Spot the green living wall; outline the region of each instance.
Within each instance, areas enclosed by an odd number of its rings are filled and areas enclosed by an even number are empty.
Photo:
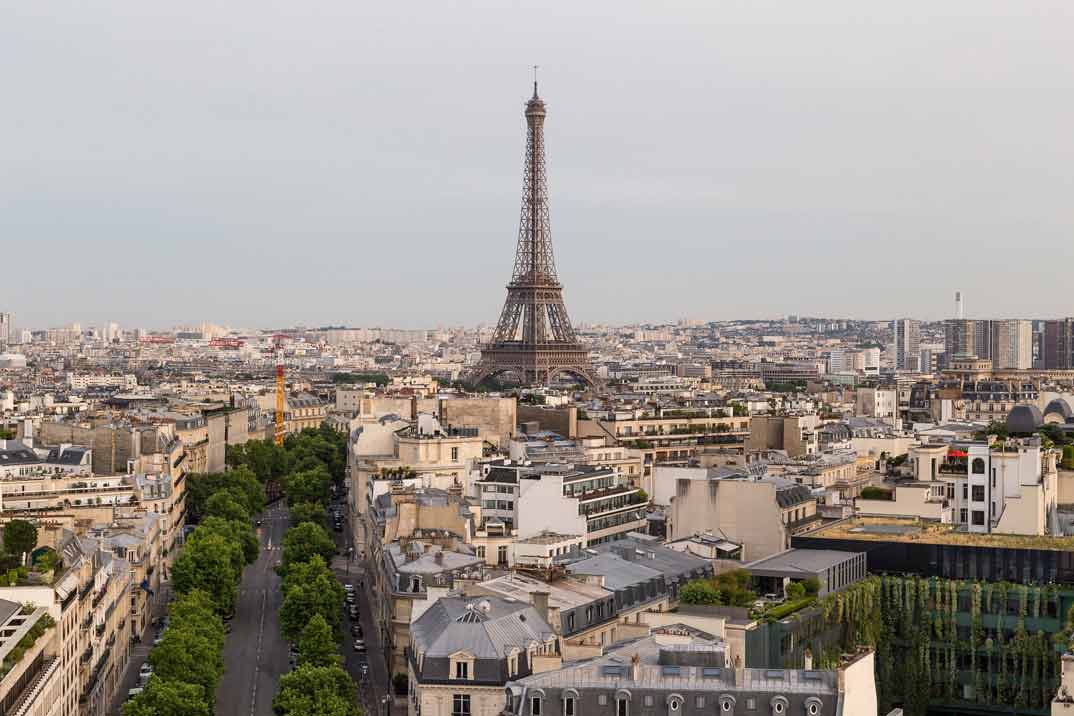
[[[811,651],[817,668],[831,668],[843,653],[861,646],[875,647],[879,713],[886,714],[895,706],[903,706],[906,716],[925,716],[929,706],[958,706],[958,713],[987,713],[997,706],[1014,707],[1017,714],[1046,714],[1059,683],[1060,659],[1070,640],[1074,589],[1055,585],[1028,585],[906,576],[872,576],[784,620],[761,625],[762,641],[771,654],[779,654],[784,667],[801,667],[806,649]]]

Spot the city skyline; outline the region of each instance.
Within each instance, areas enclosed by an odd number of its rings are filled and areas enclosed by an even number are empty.
[[[926,4],[874,9],[867,19],[850,14],[850,4],[830,2],[818,7],[781,9],[778,21],[766,8],[616,8],[615,18],[550,9],[517,13],[431,8],[415,19],[397,9],[324,4],[315,15],[298,8],[259,6],[252,20],[242,3],[215,9],[211,21],[179,8],[146,15],[119,3],[52,16],[47,8],[22,8],[0,27],[0,57],[6,58],[9,113],[0,119],[6,169],[0,184],[0,226],[11,271],[0,299],[25,325],[46,326],[77,320],[160,327],[208,315],[232,324],[473,325],[495,313],[514,246],[523,124],[518,116],[534,63],[541,64],[542,91],[557,119],[550,129],[551,209],[566,299],[578,323],[665,322],[684,315],[718,319],[799,314],[948,318],[955,284],[968,295],[967,316],[1064,316],[1062,266],[1071,258],[1067,127],[1074,112],[1066,51],[1072,15],[1063,4],[954,3],[941,16]]]

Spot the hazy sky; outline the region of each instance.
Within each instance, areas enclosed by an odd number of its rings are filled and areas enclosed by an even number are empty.
[[[789,313],[884,318],[905,314],[935,319],[952,313],[954,289],[964,290],[969,317],[1074,315],[1069,281],[1074,248],[1074,3],[1006,0],[743,2],[379,2],[365,1],[99,2],[6,2],[0,12],[0,310],[14,310],[22,327],[109,321],[152,327],[208,320],[239,325],[322,324],[425,326],[493,322],[502,305],[516,241],[524,147],[523,107],[535,62],[548,108],[547,132],[553,239],[568,307],[575,323],[777,316]]]

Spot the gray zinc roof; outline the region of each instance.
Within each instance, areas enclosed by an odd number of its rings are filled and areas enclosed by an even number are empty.
[[[472,598],[446,597],[438,600],[412,624],[412,641],[415,649],[424,652],[426,657],[447,657],[463,650],[477,658],[504,659],[513,647],[524,651],[533,642],[544,642],[553,632],[530,604],[509,601],[493,596]]]

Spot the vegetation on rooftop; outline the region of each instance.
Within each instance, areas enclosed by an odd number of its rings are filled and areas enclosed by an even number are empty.
[[[684,604],[699,605],[750,607],[758,597],[751,589],[751,575],[745,569],[737,569],[722,573],[711,578],[690,581],[679,590],[679,600]]]
[[[338,385],[348,385],[373,383],[379,387],[387,385],[390,381],[390,377],[387,374],[379,372],[366,372],[362,373],[346,372],[332,373],[332,382]]]
[[[27,651],[31,649],[39,638],[49,629],[55,626],[55,621],[49,614],[42,614],[39,618],[3,660],[0,664],[0,681],[21,661]],[[36,609],[31,605],[28,613],[25,605],[20,614],[27,615]]]
[[[957,531],[953,525],[909,519],[857,517],[823,527],[810,534],[809,538],[830,539],[848,539],[877,541],[910,542],[917,541],[928,544],[944,544],[970,546],[1067,551],[1074,550],[1074,536],[1024,535],[1001,533],[974,533]],[[855,528],[870,525],[894,525],[921,528],[906,534],[871,532],[851,532]]]
[[[876,649],[876,681],[881,714],[901,705],[906,716],[925,716],[930,704],[958,708],[962,706],[1015,708],[1018,713],[1044,713],[1058,686],[1061,654],[1068,649],[1074,615],[1074,591],[1053,584],[1029,585],[889,575],[869,577],[819,601],[815,608],[798,611],[790,617],[797,622],[795,641],[802,647],[785,653],[785,667],[800,668],[805,648],[812,652],[817,668],[833,668],[844,654],[863,646]]]
[[[875,486],[867,486],[861,490],[860,496],[862,499],[873,500],[885,500],[889,501],[894,499],[894,492],[895,491]]]

